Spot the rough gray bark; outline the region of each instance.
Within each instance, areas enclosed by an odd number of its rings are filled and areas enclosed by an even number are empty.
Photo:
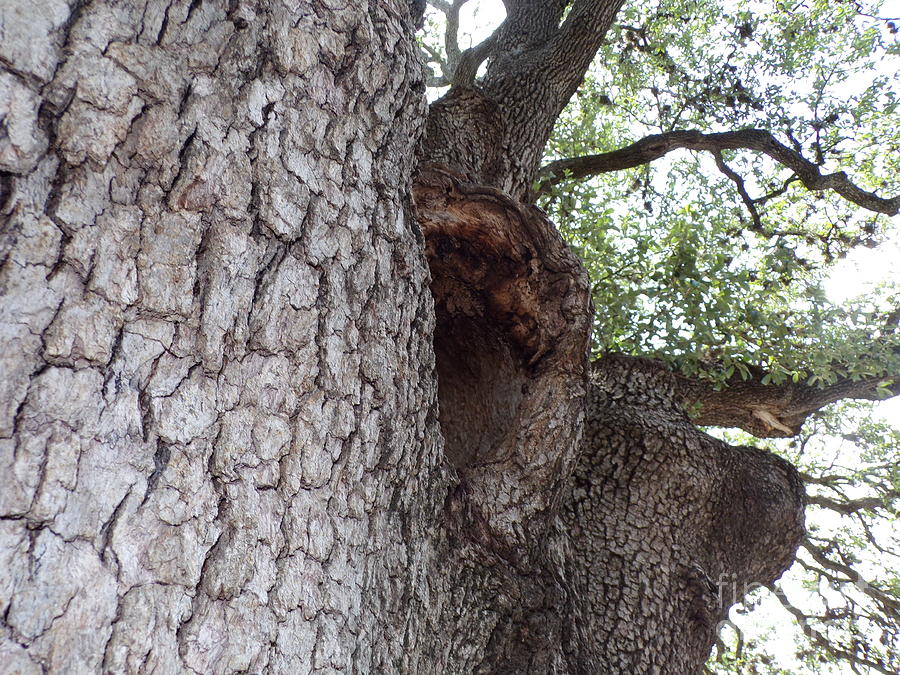
[[[2,233],[0,395],[0,662],[19,672],[599,672],[687,672],[702,663],[720,607],[708,608],[704,576],[767,582],[787,564],[802,527],[792,469],[759,452],[731,449],[698,433],[680,412],[669,376],[612,359],[588,381],[589,291],[585,273],[541,211],[523,204],[554,118],[574,90],[620,3],[576,0],[561,27],[562,2],[512,2],[484,88],[459,87],[432,109],[426,148],[416,147],[426,125],[422,79],[407,2],[81,1],[11,0],[0,6]],[[466,130],[480,111],[499,124]]]
[[[583,454],[573,478],[569,500],[563,514],[572,539],[574,578],[589,599],[588,625],[597,672],[688,673],[700,671],[729,607],[755,586],[769,584],[789,566],[804,535],[804,490],[796,470],[787,461],[752,447],[732,447],[697,430],[682,406],[674,376],[659,364],[642,358],[608,357],[598,362],[592,372]]]
[[[13,0],[0,6],[3,126],[0,147],[4,187],[2,257],[2,408],[0,412],[0,552],[0,663],[16,672],[306,672],[423,670],[431,659],[420,645],[430,599],[424,579],[435,516],[447,484],[437,427],[431,339],[434,318],[422,245],[410,212],[409,186],[424,109],[420,67],[406,6],[389,3],[139,2]]]

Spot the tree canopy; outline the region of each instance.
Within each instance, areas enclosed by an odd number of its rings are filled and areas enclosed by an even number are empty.
[[[775,594],[801,629],[796,655],[811,672],[829,672],[829,664],[841,662],[857,672],[897,672],[900,634],[900,580],[893,571],[900,550],[895,531],[900,481],[895,462],[900,432],[857,403],[842,402],[817,413],[823,404],[850,398],[882,399],[900,393],[900,288],[896,275],[856,297],[832,299],[825,290],[838,262],[860,248],[877,246],[895,237],[900,200],[900,9],[876,2],[667,0],[638,0],[624,5],[574,97],[558,118],[530,196],[549,214],[590,273],[595,311],[592,348],[596,356],[612,351],[663,359],[683,376],[698,424],[729,426],[722,410],[733,397],[766,395],[776,409],[740,426],[761,437],[794,437],[771,445],[799,467],[807,487],[811,525],[793,573],[809,593],[800,600],[790,591]],[[491,57],[496,34],[473,36],[461,13],[468,0],[433,0],[422,41],[435,87],[478,81],[478,68]],[[761,646],[731,639],[728,627],[710,668],[717,672],[782,672]],[[502,17],[500,3],[481,2],[483,12]]]

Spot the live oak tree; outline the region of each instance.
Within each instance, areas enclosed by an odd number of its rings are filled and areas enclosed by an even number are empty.
[[[799,187],[876,214],[896,214],[900,199],[871,181],[886,164],[859,156],[860,177],[826,170],[828,119],[819,120],[811,158],[799,131],[740,124],[736,129],[685,128],[681,116],[650,139],[563,157],[565,134],[547,144],[573,94],[607,64],[614,35],[632,35],[618,63],[656,69],[690,85],[697,78],[646,36],[652,25],[691,29],[691,14],[662,14],[640,25],[613,0],[505,0],[506,19],[484,44],[445,52],[447,94],[426,107],[426,73],[415,36],[424,8],[417,2],[73,1],[8,0],[0,6],[2,251],[0,463],[0,661],[14,671],[309,672],[695,672],[702,668],[731,602],[721,588],[774,583],[805,541],[803,477],[789,462],[765,450],[727,444],[698,430],[697,424],[738,426],[758,436],[795,435],[808,415],[838,399],[891,394],[895,343],[887,315],[855,358],[836,347],[844,334],[812,301],[806,312],[837,335],[818,362],[795,346],[782,363],[748,347],[758,333],[748,330],[690,352],[651,353],[610,317],[612,277],[590,284],[598,256],[633,264],[621,241],[573,237],[581,260],[534,201],[540,198],[569,234],[581,226],[561,196],[567,180],[646,163],[677,146],[709,152],[746,209],[743,229],[715,218],[708,229],[690,209],[678,213],[670,249],[679,272],[649,280],[673,289],[704,283],[698,239],[767,233],[777,243],[756,262],[786,286],[819,264],[795,241],[822,242],[823,259],[881,235],[882,225],[795,234],[786,201]],[[766,155],[791,173],[761,199],[728,152],[745,148]],[[750,322],[759,331],[787,312],[773,291]],[[663,294],[657,306],[677,334],[690,329],[691,312],[672,313]],[[599,204],[602,186],[572,187],[585,203]],[[623,277],[622,289],[637,298],[639,276]],[[636,221],[612,203],[605,220]],[[462,2],[445,3],[450,26]],[[631,194],[659,187],[644,178]],[[601,358],[588,359],[592,333]]]
[[[780,130],[797,149],[800,136],[817,162],[843,156],[857,178],[876,186],[898,171],[897,58],[885,63],[884,54],[896,54],[896,19],[878,19],[856,4],[815,3],[765,15],[764,10],[672,1],[629,5],[621,11],[584,82],[557,121],[540,175],[541,200],[590,271],[595,308],[594,349],[653,354],[685,373],[719,382],[737,372],[746,380],[755,364],[760,380],[836,384],[837,378],[862,379],[896,371],[896,342],[883,334],[896,320],[896,292],[889,287],[841,307],[828,303],[821,285],[829,263],[855,246],[875,244],[887,223],[824,193],[792,188],[799,175],[764,161],[763,133],[743,130],[720,133],[739,124]],[[776,449],[797,464],[810,494],[811,533],[802,543],[796,574],[823,599],[818,603],[772,588],[798,625],[798,657],[810,671],[855,667],[884,673],[897,671],[898,631],[895,524],[898,485],[894,463],[897,431],[865,420],[854,430],[853,411],[842,407],[814,416],[800,441]],[[466,22],[459,22],[460,4],[435,3],[447,20],[430,24],[424,45],[434,70],[430,84],[446,87]],[[736,655],[717,648],[715,670],[780,672],[762,646],[738,637]],[[648,162],[680,148],[701,150],[658,168]],[[734,425],[735,408],[715,414],[708,404],[704,415],[710,423]],[[740,138],[754,154],[723,153]],[[747,410],[757,418],[744,420],[765,435],[761,410]],[[744,181],[773,187],[751,199]],[[803,175],[798,156],[780,155]],[[672,132],[676,124],[695,128]]]

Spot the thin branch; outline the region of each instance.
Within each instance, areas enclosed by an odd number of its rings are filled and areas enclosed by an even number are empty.
[[[856,585],[859,590],[891,610],[895,613],[900,612],[900,603],[897,599],[886,593],[879,588],[865,581],[859,573],[847,564],[838,562],[829,558],[820,547],[813,542],[811,537],[807,537],[801,546],[818,564],[827,569],[845,575],[847,581]],[[839,549],[838,555],[844,556]]]
[[[426,86],[429,87],[438,88],[448,86],[451,84],[443,75],[435,75],[433,72],[426,80]]]
[[[821,495],[807,495],[807,504],[829,509],[842,515],[851,515],[862,510],[876,510],[886,508],[883,497],[868,497],[850,500],[845,502],[837,501]]]
[[[422,48],[427,52],[429,63],[435,63],[441,70],[441,75],[433,75],[436,77],[443,77],[444,79],[448,79],[448,74],[450,71],[449,64],[444,58],[440,51],[431,46],[426,42],[422,44]]]
[[[628,146],[610,152],[553,161],[540,170],[541,182],[540,191],[546,191],[551,186],[562,181],[582,178],[603,173],[631,168],[648,163],[678,149],[686,149],[719,152],[723,150],[749,150],[761,152],[793,171],[807,189],[815,191],[832,190],[848,200],[868,210],[892,216],[900,212],[900,197],[883,198],[854,184],[843,171],[823,175],[819,167],[796,151],[779,142],[770,132],[760,129],[743,129],[735,131],[705,134],[698,131],[676,131],[648,136]]]
[[[879,552],[882,554],[900,558],[900,553],[886,548],[879,543],[871,529],[870,525],[866,520],[863,514],[858,512],[858,513],[853,514],[860,524],[865,534],[867,542]],[[896,515],[896,512],[892,511],[892,515]]]
[[[744,634],[740,627],[728,618],[722,621],[722,627],[727,626],[735,632],[737,641],[734,653],[734,658],[739,660],[742,656],[745,642]],[[721,636],[722,631],[720,630],[716,637],[716,644],[717,654],[716,661],[720,663],[724,661],[725,652],[727,651],[723,640]]]
[[[807,637],[818,647],[832,656],[856,665],[866,666],[886,675],[895,675],[894,671],[888,669],[880,662],[873,661],[849,651],[834,643],[812,627],[809,621],[810,617],[801,610],[789,602],[783,591],[775,583],[766,587],[772,592],[782,605],[796,620]]]
[[[430,4],[445,14],[446,22],[444,37],[446,61],[442,59],[436,50],[425,46],[431,57],[441,66],[443,76],[440,80],[434,77],[434,83],[428,86],[469,85],[473,83],[479,67],[494,51],[502,25],[476,46],[463,50],[459,48],[459,29],[461,8],[470,0],[429,0]]]
[[[832,487],[838,483],[854,484],[853,483],[852,479],[845,475],[837,474],[818,476],[814,476],[807,473],[801,472],[800,476],[804,483],[821,485],[834,488]]]
[[[889,471],[896,467],[894,462],[886,462],[881,464],[869,465],[865,467],[866,474],[856,476],[852,475],[857,469],[849,467],[840,467],[851,474],[843,473],[824,474],[817,476],[801,472],[801,478],[804,483],[821,485],[842,493],[837,488],[837,484],[855,485],[858,479],[881,491],[889,490],[889,486],[881,481],[875,482],[871,480],[869,474],[880,471]],[[860,438],[852,436],[843,436],[845,440],[857,442]]]
[[[721,151],[715,150],[713,154],[717,168],[727,177],[734,182],[741,198],[750,214],[754,224],[754,229],[762,232],[762,221],[754,201],[747,193],[743,178],[726,164],[722,156]]]
[[[754,204],[763,204],[783,194],[787,191],[791,184],[799,180],[799,179],[796,175],[792,175],[783,182],[782,186],[754,200]]]

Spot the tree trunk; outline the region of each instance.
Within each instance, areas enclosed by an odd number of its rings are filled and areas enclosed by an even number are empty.
[[[803,536],[803,486],[794,467],[773,454],[749,447],[732,447],[695,429],[680,404],[675,378],[657,363],[637,358],[607,357],[599,362],[592,375],[584,449],[563,516],[572,539],[575,577],[592,602],[587,621],[600,672],[685,673],[700,671],[729,607],[758,585],[775,579],[788,567]]]
[[[424,575],[433,544],[430,538],[448,483],[438,432],[432,339],[434,315],[421,239],[411,213],[409,187],[424,110],[422,75],[407,8],[388,4],[173,2],[36,3],[22,0],[3,6],[3,104],[10,108],[1,148],[4,174],[2,442],[2,664],[22,672],[177,672],[417,671],[423,664],[424,618],[432,602]]]
[[[472,108],[433,107],[425,146],[424,76],[413,37],[415,3],[281,3],[214,0],[48,2],[14,0],[0,7],[2,263],[2,392],[0,412],[0,661],[15,672],[690,672],[699,669],[712,643],[713,627],[737,596],[712,597],[709,583],[769,582],[788,564],[802,532],[802,494],[793,468],[760,451],[731,448],[698,432],[683,414],[672,376],[644,361],[607,359],[588,377],[589,285],[584,271],[541,211],[521,203],[556,115],[588,66],[582,57],[547,90],[528,86],[478,144],[458,135]],[[593,14],[577,2],[562,45],[592,45],[602,37],[620,3],[606,2]],[[547,17],[515,12],[503,40],[525,50],[556,30],[564,3],[554,2]],[[508,94],[519,65],[500,59],[474,107]],[[514,134],[514,119],[543,96],[540,120],[525,137]],[[486,149],[500,138],[506,159],[490,165]],[[544,79],[559,55],[529,72]]]

